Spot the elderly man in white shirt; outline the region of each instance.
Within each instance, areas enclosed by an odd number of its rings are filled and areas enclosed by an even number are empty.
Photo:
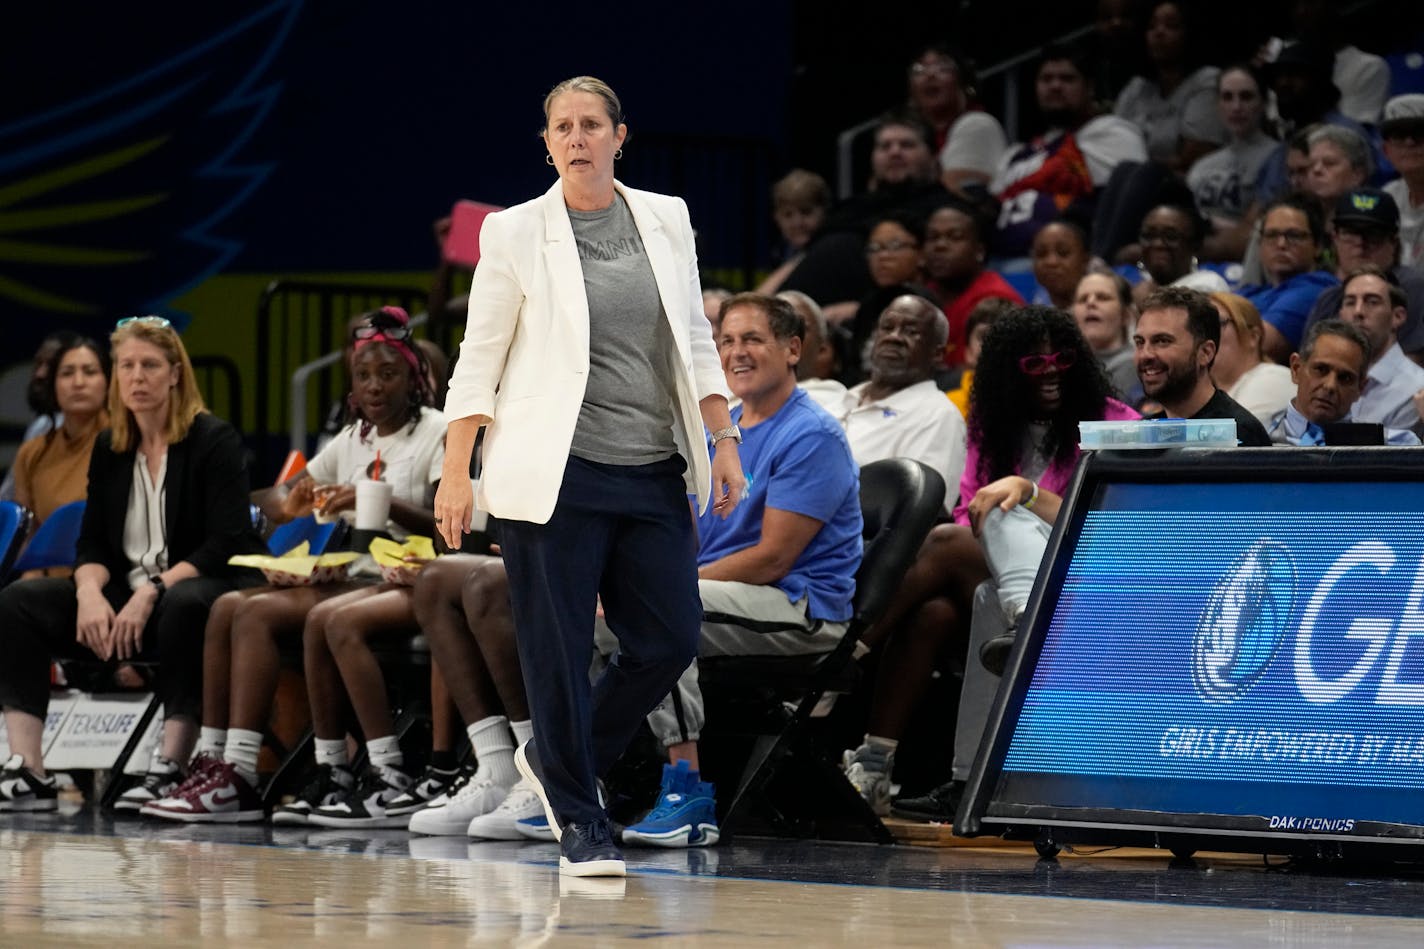
[[[1346,277],[1342,290],[1339,319],[1357,326],[1370,342],[1373,357],[1353,412],[1355,422],[1376,422],[1393,429],[1413,429],[1420,424],[1420,416],[1413,399],[1414,394],[1424,388],[1424,370],[1405,355],[1396,335],[1407,318],[1407,299],[1404,291],[1389,271],[1369,265],[1354,271]]]
[[[955,505],[954,487],[959,484],[966,458],[966,425],[959,411],[935,385],[933,375],[948,337],[948,322],[942,310],[926,298],[909,294],[897,297],[882,312],[870,342],[870,380],[853,387],[845,394],[838,417],[846,433],[855,461],[862,466],[884,458],[903,457],[920,461],[940,473],[950,491],[946,498],[946,511]]]

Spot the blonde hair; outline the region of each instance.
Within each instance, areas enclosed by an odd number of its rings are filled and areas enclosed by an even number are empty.
[[[179,366],[179,379],[170,392],[164,435],[166,442],[171,445],[185,438],[195,418],[207,411],[188,355],[176,331],[159,317],[141,317],[120,324],[110,336],[111,352],[116,355],[120,345],[133,341],[145,342],[162,350],[170,365]],[[108,399],[112,449],[117,453],[126,452],[137,446],[137,424],[133,414],[121,400],[118,363],[116,357],[110,379]]]
[[[1250,301],[1243,297],[1233,293],[1219,291],[1207,293],[1208,298],[1224,310],[1235,327],[1238,335],[1245,344],[1254,333],[1256,339],[1255,352],[1258,359],[1264,359],[1263,344],[1264,333],[1262,319],[1256,306]]]
[[[548,118],[554,99],[567,92],[587,92],[598,96],[603,99],[606,112],[611,122],[615,127],[623,123],[624,119],[620,101],[617,95],[608,84],[593,76],[578,76],[563,81],[554,86],[545,97],[543,107],[545,125],[541,132],[547,131]]]

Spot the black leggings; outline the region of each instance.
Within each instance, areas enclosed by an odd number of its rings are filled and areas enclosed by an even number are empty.
[[[55,659],[86,659],[98,661],[92,652],[77,641],[77,603],[75,582],[68,578],[44,578],[15,582],[0,592],[0,705],[45,718],[49,699],[49,664]],[[157,663],[155,691],[164,705],[164,718],[183,716],[199,719],[201,706],[204,633],[209,608],[221,594],[262,581],[259,574],[243,570],[237,578],[198,577],[176,583],[163,596],[146,625],[137,661]],[[117,612],[133,593],[125,583],[110,583],[102,592]]]

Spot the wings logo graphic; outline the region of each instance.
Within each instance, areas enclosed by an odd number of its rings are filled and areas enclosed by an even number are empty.
[[[302,0],[276,0],[164,62],[45,112],[0,126],[0,302],[10,319],[39,318],[75,326],[126,311],[154,311],[219,270],[241,250],[241,243],[218,233],[216,227],[253,194],[275,166],[247,156],[251,139],[264,123],[281,89],[270,68],[300,10]]]
[[[1243,553],[1214,587],[1198,621],[1191,652],[1191,674],[1199,695],[1209,703],[1223,704],[1239,700],[1264,673],[1282,640],[1293,611],[1296,586],[1296,568],[1287,547],[1273,540],[1263,537]]]

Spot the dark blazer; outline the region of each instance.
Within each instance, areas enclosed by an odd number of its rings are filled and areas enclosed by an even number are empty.
[[[207,412],[197,416],[185,438],[169,446],[165,483],[165,520],[169,565],[187,560],[205,577],[233,576],[240,570],[226,563],[232,555],[267,551],[251,523],[247,465],[240,437],[231,425]],[[119,455],[111,447],[112,431],[106,430],[98,436],[90,461],[87,502],[78,543],[76,565],[99,562],[109,569],[111,581],[121,581],[131,568],[123,552],[123,530],[133,483],[136,448]]]

